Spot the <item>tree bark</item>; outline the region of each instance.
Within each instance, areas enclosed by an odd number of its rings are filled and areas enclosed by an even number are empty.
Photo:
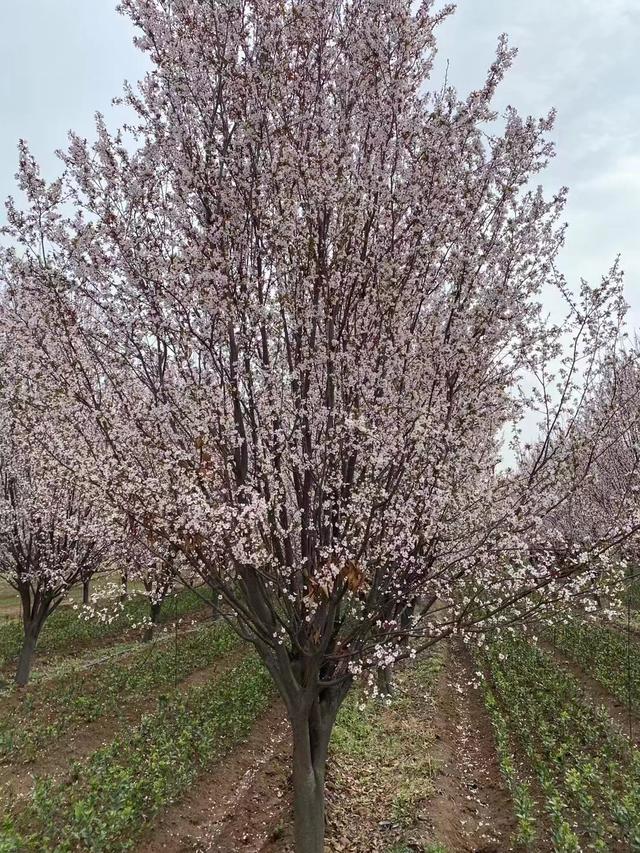
[[[383,696],[389,696],[393,691],[393,673],[391,667],[380,667],[377,671],[377,685],[379,693]]]
[[[143,638],[143,642],[149,642],[153,639],[155,627],[158,623],[159,616],[162,602],[152,602],[150,605],[150,623],[146,626]]]
[[[125,602],[128,598],[128,572],[124,571],[121,575],[121,588],[120,601],[121,603]]]
[[[336,714],[332,711],[327,715],[291,715],[291,723],[293,735],[293,786],[295,853],[323,853],[325,829],[325,777],[328,748]]]
[[[89,605],[90,585],[90,581],[88,578],[82,581],[83,594],[82,597],[83,605]]]
[[[33,663],[39,630],[32,628],[34,627],[25,628],[23,643],[19,658],[15,678],[15,682],[18,686],[25,687],[29,680]]]

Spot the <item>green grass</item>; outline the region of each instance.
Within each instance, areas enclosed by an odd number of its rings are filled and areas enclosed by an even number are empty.
[[[79,612],[69,608],[59,609],[46,621],[38,642],[36,656],[43,654],[69,654],[91,645],[119,636],[148,616],[149,609],[148,600],[141,597],[133,597],[126,601],[122,609],[114,609],[113,621],[107,622],[95,618],[89,619],[81,618]],[[205,606],[200,596],[191,590],[183,590],[164,600],[160,614],[160,622],[168,622],[176,616],[181,617],[201,609]],[[18,621],[11,621],[0,625],[0,667],[6,667],[14,662],[19,653],[23,637],[22,624]]]
[[[438,769],[430,754],[431,736],[429,728],[430,706],[424,695],[431,692],[444,660],[438,653],[420,659],[398,674],[396,688],[388,704],[377,700],[365,700],[359,690],[348,696],[339,713],[331,743],[331,763],[334,795],[331,800],[330,824],[353,827],[351,841],[354,850],[363,851],[373,849],[373,837],[379,844],[389,844],[388,853],[411,849],[408,838],[419,824],[418,811],[433,792],[433,781]],[[380,827],[393,826],[393,833],[401,836],[390,839]],[[362,821],[362,815],[370,816],[371,823]]]
[[[584,622],[576,618],[565,625],[557,626],[549,636],[555,646],[573,660],[592,678],[598,682],[613,696],[626,706],[630,702],[632,710],[636,713],[640,712],[640,643],[635,635],[628,636],[615,628],[609,628],[593,622]]]
[[[331,740],[331,749],[336,752],[358,758],[366,757],[378,739],[378,725],[379,710],[374,702],[366,702],[363,708],[359,707],[360,697],[354,693],[349,696],[341,708],[336,723]]]
[[[0,577],[0,619],[6,619],[19,618],[20,614],[20,602],[19,597],[15,590],[4,580]]]
[[[520,758],[518,776],[527,769],[540,791],[542,809],[551,826],[550,848],[565,853],[582,849],[607,851],[623,840],[630,850],[640,850],[640,752],[615,730],[605,709],[595,707],[587,698],[576,679],[557,665],[549,655],[518,637],[491,645],[484,656],[489,676],[489,687],[504,726],[504,752]]]
[[[177,644],[169,642],[139,647],[125,658],[118,658],[91,670],[48,680],[18,699],[18,704],[0,718],[0,762],[15,761],[31,761],[65,733],[106,716],[121,716],[134,702],[152,698],[154,693],[179,681],[196,671],[207,667],[240,644],[237,635],[225,624],[217,623],[177,637]]]
[[[132,850],[146,827],[159,812],[186,792],[201,772],[222,758],[247,736],[254,722],[268,708],[273,692],[272,680],[255,656],[251,656],[215,682],[189,690],[186,694],[167,700],[157,712],[145,716],[138,727],[121,735],[108,746],[98,750],[87,760],[73,765],[73,778],[68,783],[46,778],[37,782],[31,799],[21,811],[8,817],[0,834],[0,853],[40,851],[110,853]]]

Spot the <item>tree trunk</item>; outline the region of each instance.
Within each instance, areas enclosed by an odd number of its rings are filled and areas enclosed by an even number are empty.
[[[328,747],[336,713],[332,713],[321,721],[301,715],[297,715],[291,719],[293,735],[293,786],[295,853],[324,853],[325,817],[325,775]]]
[[[128,597],[128,572],[124,571],[121,575],[121,587],[120,602],[122,603],[126,601]]]
[[[393,673],[391,667],[380,667],[377,671],[377,684],[378,690],[381,696],[389,696],[393,691]]]
[[[90,585],[90,581],[87,577],[87,579],[83,580],[82,585],[83,589],[83,593],[82,597],[83,605],[89,605]]]
[[[152,602],[150,605],[150,623],[146,626],[143,638],[143,642],[149,642],[153,639],[155,626],[157,625],[162,602]]]
[[[21,687],[26,686],[29,680],[34,658],[38,634],[38,630],[35,629],[31,628],[25,628],[23,645],[20,654],[15,679],[15,683]]]

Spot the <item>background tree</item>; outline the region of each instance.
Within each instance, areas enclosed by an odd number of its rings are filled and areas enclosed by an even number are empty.
[[[624,351],[602,370],[598,383],[585,408],[579,428],[581,432],[593,432],[603,420],[611,418],[611,400],[615,401],[612,419],[607,428],[612,440],[602,443],[599,453],[590,461],[588,474],[581,488],[559,507],[553,523],[561,529],[566,540],[572,539],[588,555],[596,542],[608,541],[619,563],[628,565],[626,584],[637,573],[638,551],[640,472],[640,361],[637,343]],[[601,607],[605,603],[598,595],[596,601]],[[579,455],[575,454],[576,464],[579,464]]]
[[[66,598],[75,585],[87,583],[91,576],[103,566],[107,557],[108,545],[104,529],[97,523],[93,506],[66,470],[55,465],[50,457],[43,457],[39,448],[30,446],[29,438],[10,425],[5,410],[0,438],[0,575],[20,596],[24,637],[15,678],[17,684],[22,687],[28,683],[38,638],[47,619]]]
[[[545,603],[587,587],[594,575],[570,544],[551,546],[544,520],[579,487],[615,418],[604,410],[601,428],[568,442],[603,358],[616,349],[623,308],[618,270],[566,306],[565,323],[548,324],[540,300],[549,287],[567,292],[553,265],[562,239],[563,191],[549,200],[528,184],[553,153],[547,137],[554,118],[524,119],[509,108],[500,131],[492,131],[492,97],[513,56],[502,39],[484,85],[463,99],[449,87],[426,93],[441,13],[395,0],[254,0],[214,3],[204,0],[124,0],[153,68],[137,90],[128,87],[123,98],[137,119],[112,136],[99,116],[95,146],[72,135],[62,180],[47,186],[23,144],[19,180],[29,203],[24,211],[9,202],[7,233],[17,246],[4,252],[5,333],[23,344],[12,369],[33,414],[46,402],[50,420],[30,426],[59,462],[80,473],[105,513],[125,514],[210,586],[239,633],[255,645],[283,697],[291,723],[296,847],[305,853],[323,850],[325,763],[337,710],[353,683],[450,635],[525,618]],[[542,438],[515,471],[500,470],[501,435],[533,405],[542,411]],[[585,460],[576,477],[564,477],[575,451]],[[521,392],[523,379],[540,376],[541,391]]]
[[[171,545],[167,545],[164,540],[149,540],[147,531],[136,524],[135,520],[130,519],[127,525],[128,529],[126,558],[128,566],[127,575],[131,580],[140,582],[149,601],[148,621],[145,627],[143,638],[145,642],[151,641],[158,623],[162,604],[170,593],[174,590],[179,572],[178,568],[179,556]]]

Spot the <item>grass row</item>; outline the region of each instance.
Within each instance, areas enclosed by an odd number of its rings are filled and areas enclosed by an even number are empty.
[[[425,802],[433,793],[438,767],[431,755],[433,736],[429,724],[433,712],[428,699],[444,661],[439,653],[420,659],[397,675],[396,687],[389,703],[373,700],[364,701],[359,690],[350,694],[340,710],[331,741],[328,814],[328,843],[343,843],[346,836],[352,853],[369,853],[373,849],[385,849],[390,853],[404,853],[419,849],[435,853],[445,849],[422,840],[424,826],[418,816]],[[421,836],[418,848],[417,833]]]
[[[517,823],[517,831],[513,840],[515,846],[527,848],[531,846],[537,838],[538,831],[534,800],[532,796],[530,784],[518,766],[517,759],[513,751],[507,721],[501,711],[495,695],[485,681],[484,688],[484,696],[485,706],[493,727],[497,754],[502,774],[505,780],[514,805],[514,811]]]
[[[540,793],[541,807],[551,828],[551,849],[565,853],[586,849],[604,851],[621,849],[640,850],[640,753],[621,735],[615,731],[605,710],[590,704],[575,678],[557,666],[547,654],[519,637],[492,644],[483,657],[489,674],[489,709],[500,732],[498,742],[503,761],[514,755],[521,757]],[[534,822],[533,801],[526,789],[526,807],[524,826]],[[517,774],[512,776],[512,784],[523,785]],[[521,841],[533,842],[526,832]],[[511,772],[507,765],[506,776]]]
[[[239,644],[236,634],[226,624],[217,623],[177,637],[175,644],[169,641],[140,647],[124,658],[118,658],[91,670],[43,682],[36,689],[16,698],[0,721],[0,762],[30,761],[65,733],[108,715],[121,716],[132,703],[146,698],[199,670],[212,665],[216,660]]]
[[[640,712],[640,644],[635,635],[628,636],[615,629],[591,622],[585,622],[575,618],[566,624],[556,627],[549,637],[557,648],[573,660],[587,673],[623,704],[630,704],[633,712]]]
[[[88,759],[74,764],[72,779],[66,783],[48,779],[37,781],[31,798],[19,812],[6,818],[0,832],[0,853],[28,853],[32,851],[112,853],[131,850],[154,816],[186,791],[200,772],[221,758],[246,737],[253,723],[268,706],[273,692],[271,678],[253,654],[216,681],[165,700],[155,713],[144,716],[139,726],[121,735],[109,745],[98,750]]]
[[[74,653],[80,649],[104,640],[122,635],[134,625],[141,623],[149,615],[149,604],[147,599],[141,596],[129,598],[121,608],[114,604],[114,614],[109,621],[92,618],[84,618],[81,611],[68,608],[60,608],[45,622],[38,643],[38,654],[57,654]],[[202,594],[186,589],[168,597],[162,604],[159,621],[165,623],[203,608]],[[0,624],[0,667],[5,667],[13,662],[19,654],[23,639],[22,622],[15,620]]]

